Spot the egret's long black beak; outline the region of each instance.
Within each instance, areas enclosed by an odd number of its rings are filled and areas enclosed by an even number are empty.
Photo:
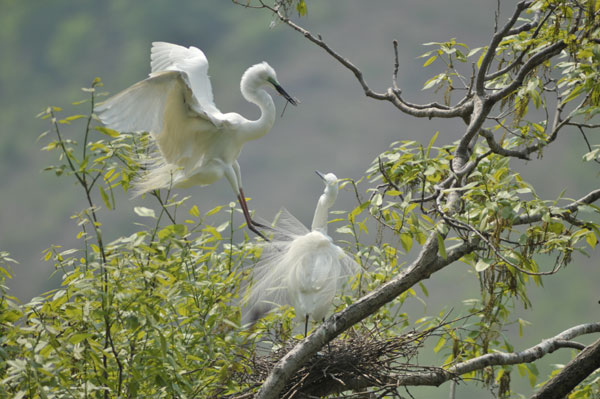
[[[279,84],[272,82],[273,85],[279,94],[283,96],[289,103],[295,106],[297,105],[297,101],[290,96]]]
[[[317,171],[315,171],[315,172],[321,179],[325,181],[325,177],[321,172]]]

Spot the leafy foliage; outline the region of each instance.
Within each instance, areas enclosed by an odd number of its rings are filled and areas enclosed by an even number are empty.
[[[126,192],[135,176],[141,155],[136,153],[140,138],[101,127],[92,128],[95,92],[101,83],[97,78],[90,89],[90,101],[79,102],[77,106],[88,106],[91,113],[59,118],[60,107],[50,107],[39,116],[50,121],[57,138],[46,145],[45,150],[58,152],[59,164],[47,168],[57,174],[74,177],[83,190],[89,206],[74,216],[81,230],[77,237],[82,243],[81,248],[64,250],[58,245],[46,249],[45,260],[52,261],[63,280],[61,288],[45,293],[22,306],[17,306],[2,287],[2,355],[0,378],[5,389],[0,397],[195,397],[220,396],[238,389],[230,377],[232,373],[241,371],[253,348],[249,333],[240,328],[240,310],[237,304],[242,282],[247,274],[242,266],[255,260],[258,250],[246,240],[237,246],[232,240],[236,229],[231,224],[234,205],[218,207],[202,215],[194,205],[182,223],[176,223],[177,212],[188,199],[178,199],[168,193],[154,193],[161,207],[157,216],[152,209],[137,207],[135,212],[147,221],[147,226],[132,235],[107,242],[102,234],[101,211],[94,201],[101,200],[107,210],[116,208],[116,190],[122,189]],[[64,137],[63,127],[80,122],[84,124],[83,142]],[[12,260],[2,252],[2,278],[9,275],[5,264]],[[228,213],[226,220],[215,228],[207,222]]]
[[[468,265],[481,294],[465,301],[456,321],[444,313],[412,320],[404,305],[410,297],[424,302],[429,294],[423,278],[339,334],[333,350],[352,351],[352,341],[364,345],[357,337],[368,336],[370,348],[381,348],[380,342],[404,343],[413,333],[421,337],[410,352],[411,358],[426,344],[445,358],[435,373],[490,355],[516,352],[505,332],[507,326],[516,325],[521,335],[528,322],[513,315],[516,305],[531,306],[527,288],[564,269],[577,252],[584,254],[596,247],[600,232],[597,190],[576,201],[562,195],[550,200],[542,198],[511,162],[511,158],[528,159],[533,153],[540,157],[565,126],[579,130],[589,145],[582,159],[597,162],[599,148],[586,139],[600,108],[599,63],[600,1],[538,1],[518,3],[527,16],[521,27],[498,28],[489,46],[472,49],[454,39],[426,44],[435,48],[423,54],[425,68],[443,67],[423,87],[440,93],[443,103],[416,107],[403,101],[396,87],[377,99],[391,101],[407,113],[422,117],[453,112],[466,123],[466,134],[454,144],[437,146],[438,133],[427,143],[397,141],[375,159],[363,178],[344,185],[358,200],[351,212],[340,211],[337,231],[365,271],[352,282],[352,291],[338,297],[336,307],[346,313],[359,303],[354,296],[373,296],[411,272],[405,260],[418,246],[443,268],[458,260]],[[46,169],[75,180],[88,206],[73,216],[79,227],[80,248],[68,250],[53,244],[44,254],[62,278],[62,286],[19,306],[2,284],[10,275],[8,254],[0,252],[0,381],[5,388],[0,398],[105,397],[232,397],[257,391],[262,381],[247,379],[262,352],[270,352],[269,367],[281,360],[292,346],[311,341],[293,334],[293,309],[283,307],[251,326],[241,326],[240,296],[249,283],[247,270],[260,258],[261,249],[241,233],[233,224],[234,203],[201,213],[199,207],[167,190],[151,193],[158,210],[137,206],[133,211],[145,222],[136,233],[111,240],[103,235],[102,218],[130,188],[148,156],[140,150],[148,135],[134,135],[97,126],[93,112],[100,80],[96,78],[87,92],[90,98],[74,105],[87,110],[63,118],[59,107],[49,107],[39,115],[52,125],[44,150],[57,153],[58,163]],[[534,363],[522,362],[475,368],[459,377],[492,386],[501,398],[511,396],[511,374],[525,375],[533,388],[543,379]],[[388,372],[360,387],[397,396],[395,367],[389,366]],[[598,377],[596,372],[571,393],[572,398],[594,398]],[[290,10],[306,16],[306,1],[281,1],[280,19],[287,24]],[[460,88],[465,96],[453,107],[452,97]],[[474,71],[468,79],[461,69],[470,62]],[[290,389],[290,397],[301,388],[298,378]],[[316,43],[335,55],[320,38],[312,37]],[[339,56],[343,65],[355,72],[357,68]],[[267,379],[269,369],[254,374]],[[469,249],[452,259],[458,249]],[[392,355],[385,364],[397,364]],[[338,369],[336,376],[352,374]],[[75,134],[64,133],[75,126]]]

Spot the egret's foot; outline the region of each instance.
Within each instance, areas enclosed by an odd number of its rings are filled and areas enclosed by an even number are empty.
[[[240,188],[240,193],[237,197],[243,212],[248,228],[253,232],[262,238],[267,242],[270,242],[263,233],[258,230],[257,227],[265,228],[267,227],[259,223],[253,221],[250,215],[245,198],[241,189]]]
[[[263,224],[259,222],[257,222],[252,219],[251,220],[253,225],[262,229],[273,231],[276,230],[271,226],[270,226]]]
[[[247,223],[248,228],[257,235],[267,242],[270,242],[270,240],[260,231],[255,227],[256,225],[252,223]],[[259,227],[261,227],[260,224]]]

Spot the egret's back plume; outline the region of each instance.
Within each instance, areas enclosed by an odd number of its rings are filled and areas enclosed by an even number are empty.
[[[286,304],[293,306],[297,317],[306,323],[309,317],[318,321],[324,318],[338,289],[349,276],[355,274],[359,269],[358,264],[338,246],[334,244],[327,234],[327,211],[334,204],[338,190],[338,179],[332,173],[325,175],[319,174],[324,180],[326,187],[318,202],[310,231],[286,210],[282,209],[275,225],[273,240],[264,246],[260,262],[253,269],[253,284],[245,301],[244,321],[252,322],[274,307]]]

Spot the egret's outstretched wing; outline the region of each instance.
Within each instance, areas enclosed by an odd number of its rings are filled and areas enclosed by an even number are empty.
[[[162,42],[155,42],[152,47],[150,76],[110,98],[96,107],[96,114],[105,125],[118,131],[137,132],[151,132],[161,157],[148,167],[148,173],[137,182],[137,194],[171,185],[183,185],[195,170],[202,167],[215,147],[216,142],[223,126],[231,127],[239,122],[236,114],[224,115],[215,107],[208,73],[208,63],[202,51],[194,47],[189,48]]]
[[[179,72],[165,72],[144,80],[133,85],[98,105],[95,110],[101,121],[107,126],[120,132],[149,132],[155,135],[159,134],[163,129],[164,112],[169,95],[177,84],[179,77]]]
[[[162,131],[168,97],[172,94],[172,90],[176,85],[181,92],[176,93],[176,100],[180,102],[180,107],[186,110],[186,117],[198,117],[209,121],[218,128],[228,119],[215,107],[210,81],[208,75],[208,62],[202,51],[194,47],[186,48],[181,46],[163,42],[154,42],[151,51],[151,72],[149,78],[135,84],[102,103],[96,108],[96,112],[104,124],[116,130],[138,132],[147,131],[156,135]]]
[[[178,71],[188,87],[191,89],[193,100],[189,105],[198,114],[207,118],[217,125],[224,120],[223,115],[215,106],[212,89],[208,73],[208,62],[206,57],[200,49],[192,46],[188,48],[170,43],[162,42],[153,42],[151,52],[151,76],[162,71]]]

